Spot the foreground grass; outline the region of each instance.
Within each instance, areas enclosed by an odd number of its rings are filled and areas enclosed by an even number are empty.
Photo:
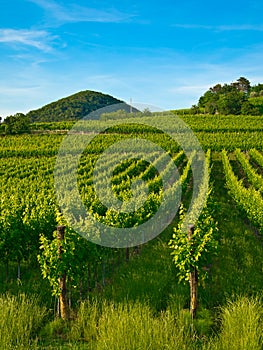
[[[184,310],[174,313],[167,309],[156,316],[148,305],[139,303],[123,303],[119,304],[102,301],[85,302],[80,305],[78,317],[74,322],[68,324],[56,321],[49,327],[54,327],[52,330],[60,328],[66,334],[69,341],[64,346],[59,344],[42,347],[42,349],[75,349],[108,350],[122,349],[127,350],[144,350],[148,349],[159,350],[170,349],[187,350],[195,349],[206,350],[262,350],[263,320],[263,309],[262,302],[255,298],[240,297],[235,302],[230,302],[222,308],[218,316],[221,324],[220,331],[209,336],[201,336],[200,330],[207,326],[208,319],[199,318],[192,324],[188,311]]]
[[[218,350],[261,350],[263,343],[263,327],[262,323],[263,319],[263,306],[259,299],[243,297],[234,302],[230,302],[224,307],[222,309],[220,317],[221,321],[221,331],[217,336],[206,345],[205,349]]]
[[[79,338],[80,333],[88,343],[88,349],[112,350],[119,349],[127,350],[148,349],[167,349],[171,348],[176,349],[189,349],[191,341],[188,315],[186,315],[188,320],[186,323],[182,316],[175,321],[174,315],[169,311],[162,312],[157,317],[148,305],[137,302],[135,303],[123,303],[119,304],[109,303],[104,303],[99,307],[100,311],[98,315],[98,305],[86,303],[81,306],[81,316],[76,323],[71,336],[76,334]],[[79,333],[76,333],[76,328]]]
[[[84,302],[80,305],[77,318],[73,321],[67,323],[57,319],[44,325],[39,333],[39,329],[43,322],[45,314],[45,310],[37,305],[36,300],[27,298],[23,295],[15,298],[8,296],[1,298],[2,307],[1,311],[0,338],[0,349],[76,349],[99,350],[142,350],[151,349],[155,350],[176,349],[188,350],[195,349],[206,350],[262,350],[263,332],[263,302],[256,298],[241,297],[222,307],[218,316],[221,324],[220,331],[213,335],[207,336],[202,335],[202,330],[207,325],[208,317],[204,318],[200,317],[192,324],[188,311],[184,310],[175,311],[168,309],[159,313],[155,314],[149,305],[138,302],[131,302],[115,303],[100,299]],[[50,339],[49,344],[38,341],[39,335]]]
[[[12,349],[37,349],[36,335],[43,323],[46,312],[45,308],[40,306],[37,299],[33,297],[29,298],[22,294],[16,297],[8,295],[4,295],[0,297],[0,302],[1,306],[0,311],[0,348],[5,350]]]

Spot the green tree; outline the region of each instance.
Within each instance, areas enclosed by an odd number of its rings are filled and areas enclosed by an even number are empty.
[[[30,118],[22,113],[17,113],[14,115],[12,115],[5,118],[4,122],[5,126],[5,130],[6,134],[15,134],[28,133],[30,130]]]
[[[226,114],[240,114],[242,109],[242,105],[247,101],[251,88],[250,81],[244,77],[240,77],[237,81],[231,84],[223,84],[225,85],[217,84],[213,87],[212,87],[201,96],[198,103],[198,107],[203,109],[207,113],[213,114],[217,113]],[[245,110],[249,109],[247,105]]]
[[[241,91],[247,94],[247,92],[248,94],[251,88],[250,81],[244,77],[240,77],[236,82],[232,84],[232,85],[240,91]]]
[[[244,93],[244,92],[236,90],[234,91],[228,92],[230,93],[220,95],[217,105],[219,113],[227,115],[228,114],[232,114],[237,115],[241,113],[242,104],[246,101],[246,97]]]
[[[207,109],[208,105],[214,103],[216,105],[218,99],[218,95],[210,89],[211,90],[206,91],[204,95],[199,98],[198,107],[204,108]]]
[[[251,93],[249,94],[254,93],[255,93],[257,97],[258,96],[259,96],[262,91],[263,93],[263,84],[259,83],[261,84],[258,84],[254,86],[251,87]]]
[[[209,91],[213,92],[214,93],[219,93],[222,89],[222,85],[220,84],[216,84],[215,86],[209,89]]]
[[[262,113],[262,112],[259,106],[252,105],[254,104],[248,101],[245,101],[242,105],[241,110],[241,114],[244,115],[261,115]]]
[[[196,105],[192,105],[191,109],[190,110],[192,114],[196,114],[200,113],[200,108]]]

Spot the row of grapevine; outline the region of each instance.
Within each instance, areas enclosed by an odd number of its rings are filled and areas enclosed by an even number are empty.
[[[12,135],[8,136],[2,136],[1,139],[0,158],[14,157],[25,158],[35,157],[36,158],[44,156],[49,157],[56,156],[59,146],[62,140],[63,135],[23,135],[19,136]]]
[[[208,114],[204,115],[194,115],[188,114],[179,116],[195,131],[211,131],[216,130],[227,131],[251,131],[256,130],[261,131],[263,128],[262,116],[241,115],[221,115],[217,114],[211,115]],[[74,122],[38,122],[31,125],[32,130],[47,131],[69,130],[74,126]],[[128,134],[137,133],[158,133],[158,131],[148,129],[143,126],[139,125],[134,126],[136,120],[134,117],[130,119],[135,122],[134,123],[129,130],[126,126],[119,126],[115,127],[114,132],[121,133],[130,133]],[[94,122],[102,128],[109,124],[110,120],[106,122],[101,120]],[[85,129],[92,132],[94,130],[94,126],[91,122],[90,126],[85,124]],[[151,115],[151,118],[164,116],[168,113],[157,113]],[[123,123],[124,119],[117,120],[119,124]],[[139,117],[143,120],[145,118]],[[171,115],[174,115],[172,111]]]
[[[259,152],[259,151],[255,149],[251,149],[250,151],[249,149],[249,154],[252,158],[253,159],[257,162],[259,166],[263,169],[263,154]]]
[[[245,188],[243,184],[243,181],[238,179],[233,170],[231,166],[227,152],[224,149],[222,152],[222,158],[226,179],[226,184],[232,196],[237,204],[246,215],[251,222],[263,233],[263,199],[261,193],[252,186]]]
[[[240,163],[250,183],[254,186],[257,191],[258,189],[262,195],[263,193],[263,177],[258,174],[255,169],[250,163],[248,158],[245,155],[240,149],[236,149],[235,151],[235,155],[237,159]]]
[[[263,151],[263,133],[256,131],[226,131],[224,132],[215,130],[213,131],[198,131],[196,134],[201,144],[205,149],[209,148],[214,151],[221,151],[223,148],[229,151],[233,151],[237,148],[244,150],[248,150],[252,148],[256,148]]]
[[[230,116],[211,116],[207,115],[198,117],[194,116],[185,116],[182,118],[193,130],[201,144],[204,148],[219,151],[223,149],[232,150],[239,148],[243,150],[247,150],[252,148],[263,149],[263,131],[262,118],[254,116],[244,116],[240,117]],[[155,117],[153,116],[150,118],[140,118],[139,121],[135,118],[129,121],[127,125],[125,120],[111,121],[106,122],[98,121],[86,124],[87,123],[77,125],[76,130],[81,131],[83,127],[86,132],[93,132],[98,129],[107,130],[101,137],[103,144],[107,138],[109,143],[112,138],[116,138],[116,134],[129,137],[131,135],[140,135],[143,137],[147,135],[148,139],[157,142],[168,151],[170,150],[173,153],[178,151],[180,147],[173,142],[168,136],[159,131],[155,131],[150,127],[146,125],[149,119],[154,122]],[[177,117],[170,115],[164,116],[165,120],[165,130],[175,130],[175,123],[178,123]],[[95,154],[103,148],[99,144],[91,143],[90,150]],[[178,133],[180,127],[178,125]],[[160,119],[160,116],[155,119]]]
[[[147,158],[151,160],[151,165],[143,159],[144,152],[140,151],[142,159],[130,159],[129,153],[125,154],[129,161],[125,161],[116,167],[116,160],[120,154],[111,153],[109,156],[106,163],[102,163],[96,175],[96,182],[99,184],[101,197],[106,198],[112,198],[112,189],[116,193],[118,197],[125,205],[125,201],[129,200],[131,194],[130,189],[135,178],[146,181],[150,191],[148,199],[148,205],[150,212],[146,212],[147,217],[151,216],[154,212],[153,208],[157,209],[164,195],[160,192],[161,184],[161,180],[164,176],[169,177],[169,164],[157,175],[155,168],[162,167],[163,156],[157,152],[149,153]],[[97,218],[105,222],[109,222],[114,225],[118,226],[121,220],[121,225],[125,225],[125,220],[128,220],[129,226],[135,224],[134,220],[140,219],[137,224],[142,223],[143,217],[139,218],[143,211],[145,214],[145,207],[141,209],[141,214],[138,210],[136,215],[132,214],[132,223],[130,215],[120,215],[103,205],[100,200],[96,195],[93,184],[94,180],[93,173],[88,166],[83,161],[78,172],[78,183],[81,195],[86,207],[89,212],[98,214]],[[71,184],[74,181],[70,175],[62,178],[64,179],[63,185],[72,190],[72,194],[66,196],[72,198],[74,193],[74,189]],[[171,158],[170,164],[180,164],[185,156],[181,150],[175,157]],[[59,174],[69,174],[69,168],[62,163],[58,171]],[[138,190],[136,200],[143,202],[143,191]],[[113,186],[109,186],[108,179],[112,173],[111,184]],[[64,203],[69,203],[66,197],[63,197]],[[187,171],[191,168],[188,164]],[[69,166],[75,166],[71,162]],[[140,152],[137,157],[140,158]]]
[[[1,261],[6,264],[6,278],[8,278],[8,266],[10,262],[16,262],[18,265],[18,272],[17,276],[19,279],[23,277],[20,272],[20,263],[28,260],[36,262],[36,256],[39,252],[39,235],[43,236],[48,240],[52,239],[53,232],[58,224],[58,215],[59,211],[54,192],[53,175],[55,159],[53,154],[57,149],[59,145],[58,140],[61,141],[61,137],[47,135],[43,136],[32,136],[25,135],[19,136],[2,137],[1,141],[1,165],[0,169],[1,175],[0,230],[0,251]],[[101,259],[103,250],[94,249],[94,261]]]
[[[262,132],[263,128],[263,120],[262,116],[257,116],[245,115],[241,116],[229,115],[221,115],[219,114],[211,115],[205,114],[207,115],[187,115],[181,116],[186,123],[195,131],[203,131],[212,132],[216,131],[227,132],[244,132],[246,131],[251,132],[255,131]]]
[[[191,208],[193,213],[187,218],[190,220],[197,215],[194,213],[201,211],[196,222],[192,225],[193,221],[189,221],[187,226],[185,225],[186,213],[182,205],[179,215],[179,221],[174,230],[173,236],[169,243],[169,245],[172,250],[172,259],[175,264],[179,281],[189,282],[190,286],[190,311],[192,318],[196,317],[197,306],[198,302],[198,285],[208,276],[207,271],[208,267],[211,263],[213,255],[216,253],[218,244],[217,241],[217,234],[218,228],[215,219],[215,209],[212,194],[211,183],[209,186],[209,182],[211,155],[211,151],[208,149],[206,156],[206,164],[207,170],[203,176],[202,182],[197,195]]]

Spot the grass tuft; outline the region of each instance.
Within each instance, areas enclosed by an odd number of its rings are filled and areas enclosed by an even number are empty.
[[[17,296],[4,295],[0,296],[0,302],[1,306],[0,311],[0,349],[19,349],[23,350],[34,349],[37,347],[36,333],[43,322],[46,313],[45,308],[39,306],[37,298],[33,297],[29,298],[22,294]]]

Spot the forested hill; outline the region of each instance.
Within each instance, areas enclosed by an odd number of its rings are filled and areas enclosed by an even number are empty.
[[[27,115],[31,122],[48,122],[70,120],[77,120],[82,118],[92,112],[100,108],[110,105],[124,102],[109,95],[94,91],[86,90],[77,93],[46,105],[36,110],[30,111]]]

